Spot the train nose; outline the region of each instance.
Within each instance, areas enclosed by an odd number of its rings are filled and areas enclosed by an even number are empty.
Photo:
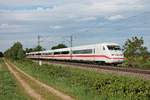
[[[124,58],[114,58],[110,60],[112,61],[110,62],[115,63],[120,63],[124,62]]]
[[[111,58],[112,63],[122,63],[124,60],[124,55],[121,53],[112,53],[111,56],[112,60]]]

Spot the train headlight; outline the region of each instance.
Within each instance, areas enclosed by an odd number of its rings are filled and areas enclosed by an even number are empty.
[[[110,54],[113,56],[123,56],[123,54]]]

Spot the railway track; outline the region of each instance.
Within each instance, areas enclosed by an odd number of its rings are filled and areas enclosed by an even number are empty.
[[[43,61],[43,63],[46,62],[52,64],[57,64],[70,65],[76,67],[77,66],[87,68],[100,69],[114,71],[123,72],[134,73],[139,74],[150,75],[150,70],[149,69],[145,69],[133,68],[128,68],[116,67],[108,65],[103,65],[93,64],[79,63],[72,62],[58,61]]]

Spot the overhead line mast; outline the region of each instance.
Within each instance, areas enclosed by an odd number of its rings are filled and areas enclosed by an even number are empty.
[[[42,62],[40,60],[40,53],[39,55],[40,51],[38,49],[38,61],[39,65],[42,65]],[[37,40],[38,44],[39,47],[40,45],[40,40],[41,38],[39,34],[37,38],[38,42]]]
[[[73,40],[73,36],[71,34],[70,39],[70,44],[71,48],[70,46],[70,51],[71,61],[72,59],[72,48]]]
[[[73,41],[73,35],[70,35],[69,38],[70,38],[68,42],[69,42],[70,46],[70,60],[72,60],[72,53]],[[38,46],[40,46],[41,38],[41,37],[42,36],[38,35],[37,40],[38,44],[37,42]],[[38,50],[38,61],[40,65],[40,58],[39,54],[40,52]],[[68,36],[67,35],[67,37],[68,37]]]

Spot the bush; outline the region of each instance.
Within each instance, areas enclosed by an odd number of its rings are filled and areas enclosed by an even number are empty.
[[[4,56],[2,52],[0,52],[0,57],[3,57]]]
[[[136,37],[132,37],[132,39],[129,39],[125,42],[124,47],[124,53],[126,60],[124,64],[122,65],[128,67],[128,66],[131,67],[142,67],[140,68],[147,67],[148,67],[146,64],[146,66],[145,65],[145,63],[147,63],[149,57],[147,48],[143,45],[144,43],[144,41],[142,37],[140,38]],[[150,67],[149,65],[149,67],[149,69]]]
[[[129,100],[133,100],[131,99],[138,100],[142,100],[140,99],[148,100],[150,97],[150,81],[147,81],[139,79],[128,77],[122,76],[118,76],[111,74],[102,73],[98,73],[94,71],[90,71],[79,69],[63,67],[60,66],[48,65],[43,64],[45,65],[40,66],[37,64],[33,63],[30,61],[21,61],[19,62],[15,62],[17,65],[19,67],[31,75],[38,78],[38,79],[47,83],[57,88],[58,89],[63,90],[63,91],[75,96],[76,97],[81,100],[94,100],[115,99],[113,100],[119,99],[124,100],[122,99]]]

